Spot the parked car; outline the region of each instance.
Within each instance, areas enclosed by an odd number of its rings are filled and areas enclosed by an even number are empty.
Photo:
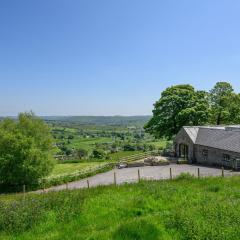
[[[118,163],[117,166],[118,169],[126,168],[127,167],[127,163]]]

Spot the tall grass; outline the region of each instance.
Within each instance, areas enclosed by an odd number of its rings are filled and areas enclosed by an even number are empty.
[[[0,198],[0,239],[12,239],[16,240],[23,239],[81,239],[144,240],[173,239],[188,240],[192,239],[201,240],[209,239],[218,240],[222,239],[231,240],[240,239],[240,190],[240,177],[196,179],[189,175],[184,175],[174,180],[143,182],[136,184],[128,184],[120,186],[110,186],[79,190],[55,192],[44,194],[28,194],[24,200],[21,196],[17,196],[13,199]]]

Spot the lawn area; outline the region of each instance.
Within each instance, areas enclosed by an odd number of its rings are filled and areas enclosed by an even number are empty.
[[[136,184],[128,184],[120,186],[110,186],[79,190],[55,192],[39,195],[30,195],[23,199],[5,201],[0,199],[0,239],[9,240],[34,240],[46,239],[50,240],[63,239],[69,240],[73,239],[92,240],[135,240],[186,240],[190,239],[203,240],[207,239],[211,240],[234,240],[239,239],[240,233],[239,225],[240,221],[240,177],[194,179],[186,175],[174,180],[143,182]]]
[[[82,163],[66,163],[62,164],[58,163],[54,168],[53,171],[50,176],[51,177],[64,174],[71,174],[78,171],[83,170],[88,170],[94,167],[100,166],[105,164],[107,162],[84,162]]]

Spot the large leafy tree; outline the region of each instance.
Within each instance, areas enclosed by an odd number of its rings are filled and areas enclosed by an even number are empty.
[[[229,99],[230,99],[232,94],[233,94],[233,90],[232,85],[226,82],[219,82],[212,88],[214,89],[210,90],[210,95],[211,115],[211,122],[215,124],[219,125],[226,122],[229,117],[228,105],[230,104]]]
[[[210,120],[212,124],[216,124],[218,125],[223,124],[240,123],[239,121],[240,117],[240,98],[239,94],[234,93],[233,87],[232,87],[230,83],[226,82],[218,82],[213,88],[210,92],[211,117]]]
[[[228,108],[229,110],[229,114],[230,112],[228,122],[230,124],[240,124],[240,94],[233,93],[232,95],[231,93],[230,101],[231,103]]]
[[[46,124],[42,120],[38,118],[31,112],[29,113],[21,113],[16,121],[9,119],[3,120],[0,124],[0,183],[9,184],[30,184],[36,182],[40,178],[49,174],[53,167],[54,163],[52,156],[53,142],[50,130]]]
[[[168,88],[162,92],[161,97],[154,105],[153,116],[147,124],[146,123],[145,130],[152,134],[156,137],[165,137],[170,138],[180,130],[182,126],[187,125],[200,125],[205,124],[208,120],[208,112],[209,107],[208,102],[208,94],[203,91],[195,91],[191,85],[177,85]]]

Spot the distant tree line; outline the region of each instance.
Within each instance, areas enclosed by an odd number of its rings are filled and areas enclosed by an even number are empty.
[[[161,97],[154,105],[153,116],[145,126],[145,130],[157,138],[165,137],[169,138],[178,133],[182,126],[203,125],[219,125],[240,124],[240,94],[235,92],[230,83],[226,82],[219,82],[208,92],[195,90],[193,86],[189,85],[178,85],[167,88],[166,90],[162,92]]]

